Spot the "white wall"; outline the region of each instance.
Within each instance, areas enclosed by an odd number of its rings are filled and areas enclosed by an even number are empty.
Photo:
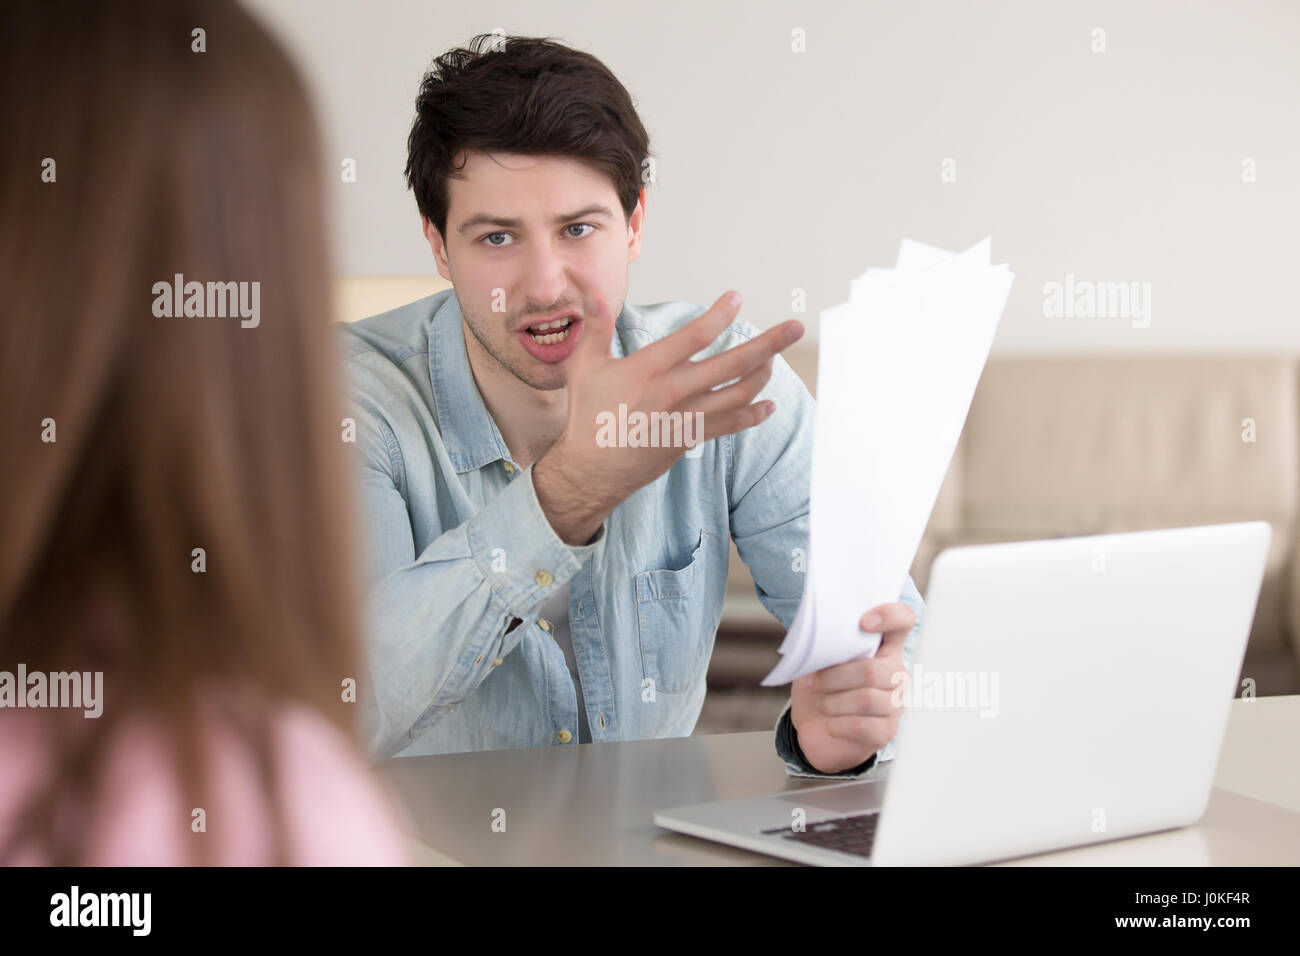
[[[359,183],[334,185],[339,272],[407,275],[434,271],[402,173],[415,90],[431,57],[491,29],[556,37],[600,56],[633,92],[658,159],[642,258],[630,268],[632,301],[711,300],[730,286],[746,295],[745,317],[763,327],[789,317],[793,287],[807,289],[807,321],[846,296],[848,281],[870,265],[890,265],[903,235],[956,249],[992,234],[995,262],[1007,261],[1018,274],[994,351],[1300,351],[1300,314],[1295,297],[1300,241],[1300,2],[958,2],[732,2],[689,0],[634,4],[610,0],[504,3],[493,0],[247,0],[287,42],[317,92],[332,167],[348,156],[358,161]],[[1080,279],[1150,282],[1151,324],[1135,319],[1048,319],[1044,315],[1044,283]],[[940,181],[943,159],[955,159],[957,182]],[[793,29],[806,30],[806,53],[791,52]],[[1094,28],[1105,29],[1105,53],[1091,52]],[[1241,181],[1245,158],[1256,163],[1257,183]]]

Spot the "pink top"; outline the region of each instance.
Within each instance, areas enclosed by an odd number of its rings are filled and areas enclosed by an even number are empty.
[[[85,860],[89,865],[127,866],[186,865],[193,841],[209,840],[215,865],[261,865],[271,863],[271,820],[252,752],[231,726],[207,724],[210,799],[201,803],[206,815],[206,833],[192,831],[192,808],[184,807],[179,775],[170,764],[169,743],[157,726],[136,718],[109,742],[111,753],[100,782],[104,795],[93,814]],[[342,733],[315,710],[296,703],[283,705],[272,738],[289,862],[294,865],[408,865],[407,839],[399,829],[397,807]],[[0,850],[7,841],[18,815],[50,768],[50,755],[42,740],[43,722],[52,719],[49,711],[0,709]],[[44,865],[43,848],[27,843],[11,862],[20,865]]]

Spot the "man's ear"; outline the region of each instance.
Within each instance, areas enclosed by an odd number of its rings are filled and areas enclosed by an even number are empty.
[[[629,236],[628,263],[634,261],[639,257],[641,249],[641,235],[647,200],[647,191],[643,188],[640,192],[637,204],[628,221]]]
[[[445,243],[441,235],[433,224],[421,214],[420,217],[423,233],[430,245],[435,261],[438,272],[446,281],[452,281]]]

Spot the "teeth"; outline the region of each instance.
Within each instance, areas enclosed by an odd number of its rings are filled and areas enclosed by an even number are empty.
[[[529,327],[531,332],[555,328],[556,329],[567,327],[573,321],[568,317],[564,317],[553,321]]]
[[[569,331],[567,327],[558,332],[542,335],[535,334],[530,331],[535,342],[544,345],[556,344],[566,339]]]

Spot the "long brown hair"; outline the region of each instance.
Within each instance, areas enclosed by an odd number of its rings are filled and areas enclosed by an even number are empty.
[[[306,702],[356,740],[352,711],[340,688],[357,674],[352,508],[340,429],[343,407],[330,330],[329,262],[319,132],[304,84],[282,48],[247,12],[232,2],[173,0],[83,3],[44,0],[8,8],[0,40],[0,103],[0,527],[0,669],[104,671],[104,717],[57,713],[53,769],[11,834],[0,833],[0,861],[27,845],[43,846],[55,863],[78,862],[110,732],[126,718],[144,714],[168,727],[186,803],[181,824],[188,833],[191,807],[207,807],[209,838],[193,840],[203,862],[213,832],[239,822],[214,818],[203,745],[202,700],[214,699],[258,756],[279,843],[274,860],[286,861],[267,730],[276,705]],[[178,273],[187,282],[260,283],[260,321],[232,317],[157,316],[155,283],[173,284]]]

